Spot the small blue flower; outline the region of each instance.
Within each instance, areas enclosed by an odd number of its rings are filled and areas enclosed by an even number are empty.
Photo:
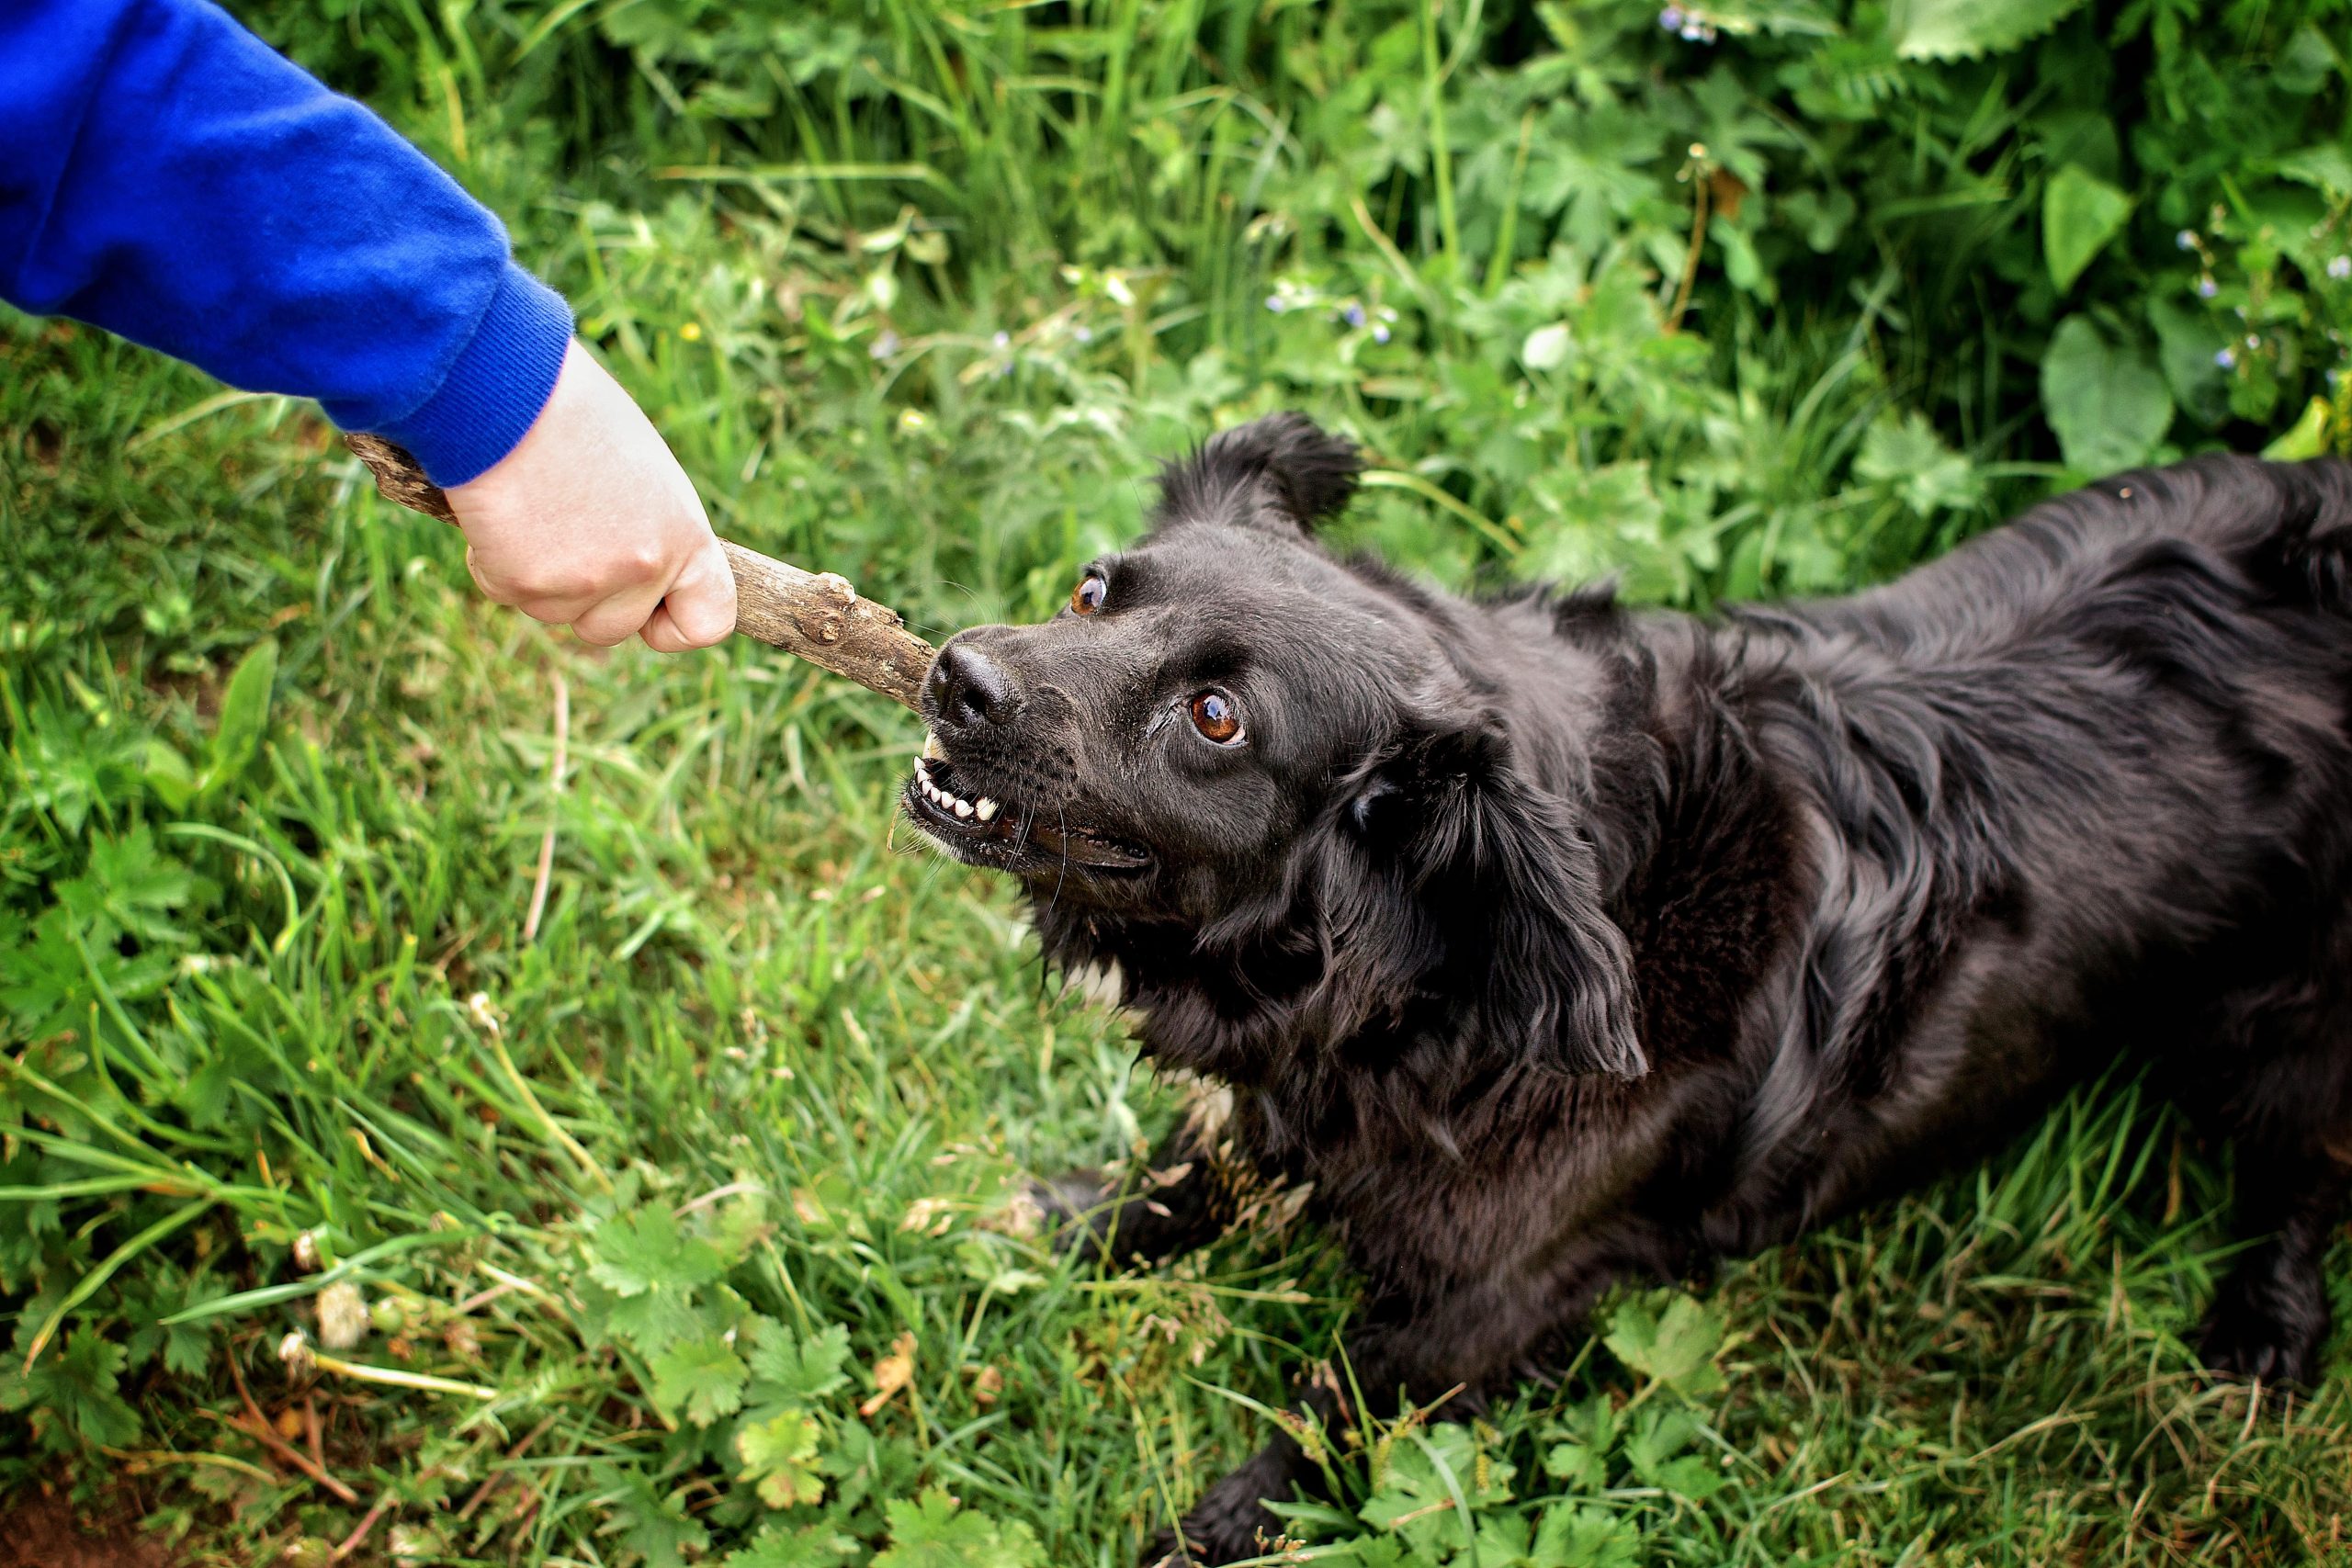
[[[2337,281],[2352,279],[2352,255],[2338,255],[2329,260],[2325,268],[2327,276]]]
[[[1084,324],[1080,324],[1074,329],[1073,335],[1076,340],[1081,344],[1091,343],[1093,336],[1091,327]]]
[[[1659,12],[1658,20],[1660,28],[1668,32],[1675,32],[1680,29],[1685,19],[1684,14],[1679,6],[1668,6]]]
[[[2192,231],[2184,228],[2177,233],[2176,242],[2178,248],[2184,252],[2194,250],[2197,243],[2196,237]]]
[[[1373,329],[1373,335],[1376,343],[1385,344],[1391,340],[1391,333],[1389,327],[1384,323],[1375,323]]]
[[[1287,309],[1285,300],[1279,295],[1269,295],[1264,301],[1264,307],[1269,312],[1281,313]]]
[[[999,350],[1006,349],[1010,344],[1010,337],[1008,333],[1001,330],[994,333],[991,341],[994,347]]]
[[[1343,312],[1343,319],[1351,328],[1362,328],[1366,322],[1366,313],[1361,303],[1350,303]]]
[[[2217,352],[2214,356],[2214,362],[2217,367],[2225,370],[2233,368],[2237,362],[2236,355],[2232,349],[2225,347]]]
[[[885,329],[876,339],[869,350],[870,356],[876,360],[886,359],[898,351],[900,341],[895,331]]]
[[[2201,299],[2212,299],[2218,293],[2218,285],[2212,277],[2207,276],[2199,279],[2197,285],[2197,292]]]

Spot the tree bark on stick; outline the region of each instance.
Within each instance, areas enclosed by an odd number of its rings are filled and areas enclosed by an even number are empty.
[[[920,690],[936,650],[908,629],[898,613],[858,595],[847,580],[831,572],[813,573],[721,539],[739,592],[736,631],[787,651],[888,697],[921,715]],[[380,495],[405,508],[451,523],[457,521],[444,492],[428,479],[405,448],[373,434],[346,434],[345,443],[372,473]]]

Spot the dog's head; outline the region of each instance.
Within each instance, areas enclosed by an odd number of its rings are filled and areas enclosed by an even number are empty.
[[[1338,560],[1315,543],[1311,529],[1346,505],[1361,468],[1355,449],[1297,415],[1278,415],[1220,434],[1163,473],[1155,527],[1137,547],[1084,567],[1067,608],[1042,625],[977,626],[949,640],[927,678],[923,706],[933,736],[903,795],[910,819],[962,861],[1021,877],[1033,896],[1048,951],[1060,962],[1117,959],[1155,1052],[1232,1077],[1255,1076],[1284,1050],[1443,1040],[1450,1049],[1506,1050],[1561,1070],[1642,1071],[1626,942],[1604,911],[1593,851],[1567,800],[1540,786],[1519,758],[1491,683],[1467,674],[1472,622],[1460,607],[1369,564]]]

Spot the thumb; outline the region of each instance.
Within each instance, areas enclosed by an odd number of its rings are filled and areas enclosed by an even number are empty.
[[[733,573],[717,539],[710,536],[672,584],[641,633],[647,645],[658,651],[675,652],[710,646],[724,640],[736,626],[737,599]]]

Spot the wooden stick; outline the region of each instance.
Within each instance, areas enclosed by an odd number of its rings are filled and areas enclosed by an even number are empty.
[[[846,677],[921,714],[920,691],[936,650],[906,628],[903,618],[888,608],[860,597],[847,581],[835,573],[812,573],[721,539],[739,592],[736,630]],[[405,508],[448,522],[457,521],[446,497],[403,448],[373,434],[346,434],[345,444],[373,473],[380,495]]]

